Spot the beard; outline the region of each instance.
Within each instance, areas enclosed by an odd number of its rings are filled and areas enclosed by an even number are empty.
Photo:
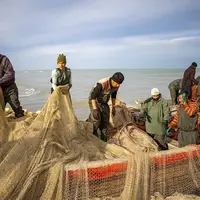
[[[158,101],[160,99],[158,98],[153,98],[154,101]]]

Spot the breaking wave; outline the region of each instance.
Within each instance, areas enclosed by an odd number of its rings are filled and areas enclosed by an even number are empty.
[[[25,89],[20,91],[19,93],[19,97],[24,98],[22,97],[27,97],[39,94],[40,92],[41,91],[34,89],[36,88],[27,88]]]

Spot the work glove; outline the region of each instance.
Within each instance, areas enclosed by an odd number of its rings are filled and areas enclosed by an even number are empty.
[[[171,127],[169,127],[166,131],[165,135],[167,136],[171,135],[170,134]]]
[[[115,107],[113,107],[112,110],[112,115],[115,116],[116,112]]]
[[[100,116],[99,111],[98,109],[94,109],[93,111],[93,115],[94,119],[98,120]]]

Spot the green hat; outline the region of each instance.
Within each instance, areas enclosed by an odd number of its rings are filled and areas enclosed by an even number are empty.
[[[57,63],[62,62],[66,64],[66,56],[63,54],[59,54],[58,58],[57,59]]]

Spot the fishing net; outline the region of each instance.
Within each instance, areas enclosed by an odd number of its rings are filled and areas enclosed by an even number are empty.
[[[85,122],[78,121],[71,106],[69,96],[68,94],[63,95],[61,90],[58,88],[51,96],[41,111],[31,123],[32,117],[25,117],[23,127],[21,123],[20,136],[17,130],[18,138],[8,139],[13,133],[12,128],[7,129],[3,128],[1,130],[4,139],[1,145],[0,156],[1,161],[0,168],[0,199],[61,199],[65,198],[63,190],[64,184],[64,165],[78,163],[80,167],[84,163],[89,161],[102,160],[126,156],[130,153],[123,148],[113,144],[108,145],[92,135],[92,124]],[[15,123],[16,129],[19,130],[21,121],[19,122],[10,122],[4,117],[4,113],[1,111],[1,127],[8,127],[10,123]],[[31,125],[27,125],[29,121]]]
[[[136,200],[149,200],[158,191],[164,198],[177,192],[185,194],[198,194],[200,186],[200,150],[198,146],[191,146],[184,148],[161,152],[157,151],[157,146],[151,138],[142,131],[133,123],[125,105],[120,103],[117,107],[117,113],[110,126],[114,128],[115,132],[110,137],[109,143],[105,143],[92,134],[93,130],[93,125],[89,122],[80,121],[76,118],[71,104],[69,95],[66,91],[65,85],[56,89],[49,98],[39,114],[28,113],[23,119],[15,119],[12,113],[7,112],[6,117],[1,105],[0,108],[0,128],[1,143],[0,154],[0,199],[5,200],[63,200],[89,200],[105,199]]]
[[[151,200],[199,200],[200,198],[200,197],[199,197],[195,195],[184,195],[176,192],[176,193],[171,196],[165,198],[159,193],[155,193],[154,196],[151,196]]]
[[[109,134],[109,138],[108,143],[113,143],[118,145],[126,149],[132,153],[133,154],[138,151],[143,152],[154,152],[158,151],[158,146],[154,140],[150,137],[143,131],[136,126],[137,125],[133,123],[133,116],[129,110],[124,102],[121,102],[118,98],[116,101],[116,112],[115,116],[112,116],[112,106],[111,101],[109,102],[110,108],[110,119]]]

